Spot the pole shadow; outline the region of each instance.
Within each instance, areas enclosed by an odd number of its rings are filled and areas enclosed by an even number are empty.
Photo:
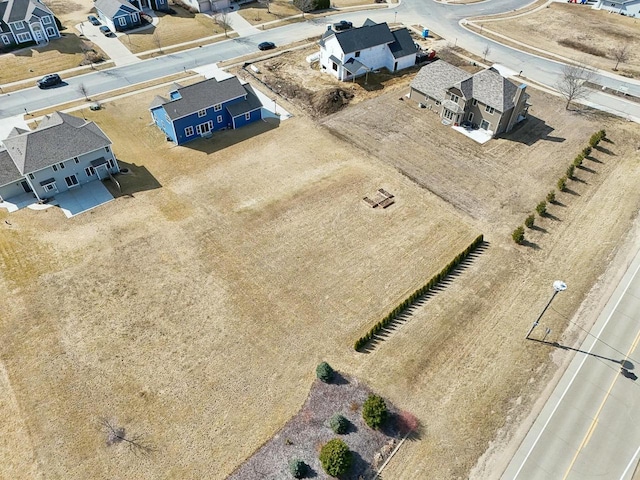
[[[565,350],[570,350],[588,355],[605,360],[607,360],[618,364],[625,369],[629,370],[634,368],[634,364],[628,360],[624,359],[617,360],[617,359],[607,357],[564,345],[557,342],[550,342],[533,338],[528,337],[527,340],[543,344],[557,348]]]

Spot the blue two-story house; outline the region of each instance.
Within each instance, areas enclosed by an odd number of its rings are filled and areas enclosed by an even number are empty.
[[[169,93],[169,100],[157,95],[149,107],[153,121],[164,133],[166,137],[177,145],[181,145],[201,137],[209,137],[216,131],[226,129],[235,129],[255,121],[262,119],[262,105],[250,84],[241,84],[237,77],[232,77],[219,81],[213,78],[185,87],[175,84],[173,89]]]
[[[14,48],[21,44],[38,43],[45,43],[52,39],[60,38],[60,33],[57,27],[53,13],[40,0],[0,0],[0,50]]]

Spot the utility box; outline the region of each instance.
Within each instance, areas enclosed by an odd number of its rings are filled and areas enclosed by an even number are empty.
[[[429,37],[429,29],[425,28],[423,28],[422,34],[422,38],[425,39]]]

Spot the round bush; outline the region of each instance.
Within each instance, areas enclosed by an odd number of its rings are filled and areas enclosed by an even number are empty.
[[[557,186],[560,191],[565,191],[567,182],[567,177],[560,177],[562,178],[558,179]]]
[[[545,201],[541,201],[536,207],[537,214],[538,213],[540,216],[544,216],[546,213],[546,203]]]
[[[524,241],[525,236],[524,233],[524,226],[520,226],[516,228],[512,234],[512,238],[516,244],[522,244]]]
[[[316,371],[317,378],[318,378],[325,383],[330,383],[334,377],[334,371],[330,365],[326,362],[322,362],[317,366]]]
[[[350,468],[352,461],[352,454],[345,442],[339,439],[333,439],[326,443],[322,448],[320,452],[319,458],[323,468],[328,475],[335,477],[344,473]]]
[[[331,418],[329,422],[330,427],[334,433],[339,434],[343,434],[347,433],[349,426],[349,421],[345,417],[340,414],[334,414]]]
[[[532,214],[525,219],[524,223],[527,228],[531,228],[534,226],[535,220],[535,216]]]
[[[309,469],[307,464],[303,461],[298,459],[292,459],[289,464],[289,470],[293,477],[297,479],[304,478],[307,474]]]
[[[547,202],[552,203],[556,202],[555,201],[555,193],[553,190],[549,192],[546,197]]]
[[[370,428],[377,429],[384,423],[388,415],[387,407],[385,401],[380,397],[372,393],[363,404],[362,416],[366,423]]]

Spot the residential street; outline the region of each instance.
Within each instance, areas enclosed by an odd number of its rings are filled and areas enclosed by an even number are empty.
[[[502,480],[533,480],[538,479],[587,480],[591,479],[628,480],[632,478],[640,451],[640,385],[638,381],[620,374],[621,362],[628,356],[625,366],[634,376],[640,373],[640,356],[637,349],[640,338],[640,271],[640,254],[637,254],[625,275],[565,373],[503,475]],[[544,335],[544,319],[531,336],[540,340]],[[559,348],[541,342],[539,348]],[[552,335],[547,341],[556,341]]]
[[[378,21],[393,22],[395,18],[408,25],[424,25],[454,43],[478,55],[489,43],[491,51],[487,59],[494,63],[500,63],[517,72],[522,71],[525,83],[528,78],[544,85],[553,86],[559,77],[563,64],[520,52],[478,36],[464,29],[459,23],[462,19],[482,14],[490,14],[513,10],[522,6],[519,0],[494,0],[466,5],[448,5],[432,1],[426,3],[419,0],[405,0],[395,8],[369,11],[350,12],[326,18],[296,23],[229,40],[112,69],[69,78],[66,85],[55,90],[55,95],[50,91],[40,91],[35,88],[0,96],[0,118],[37,110],[79,99],[83,96],[78,90],[79,84],[83,84],[90,96],[172,74],[184,70],[230,59],[256,52],[258,44],[263,41],[271,41],[281,46],[321,34],[326,28],[327,23],[346,18],[358,25],[368,18]],[[635,120],[640,119],[640,104],[625,101],[609,95],[593,91],[586,102],[604,110]],[[640,84],[635,81],[607,75],[598,75],[596,81],[600,84],[614,88],[625,86],[630,93],[640,95]]]

